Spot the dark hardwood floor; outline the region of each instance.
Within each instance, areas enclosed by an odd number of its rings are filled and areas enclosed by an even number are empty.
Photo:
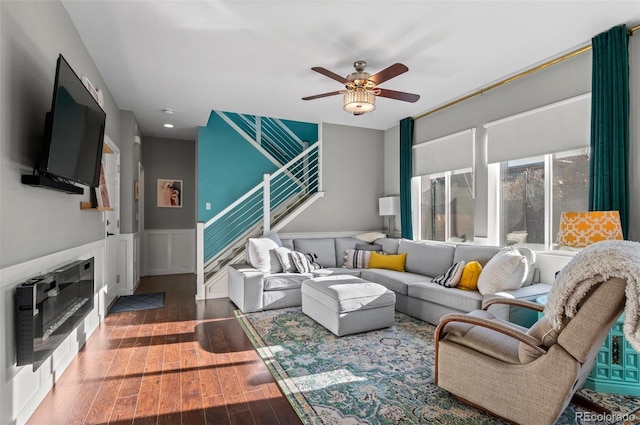
[[[254,424],[301,424],[300,420],[280,390],[234,317],[234,306],[227,298],[195,302],[195,277],[191,275],[149,276],[142,279],[137,293],[166,292],[165,308],[133,312],[110,314],[90,338],[29,420],[28,425],[177,424],[191,425]]]

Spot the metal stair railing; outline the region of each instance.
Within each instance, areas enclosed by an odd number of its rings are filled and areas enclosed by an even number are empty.
[[[232,113],[222,113],[237,126],[235,131],[242,130],[247,136],[247,138],[252,140],[268,153],[281,164],[286,163],[308,147],[308,142],[303,141],[279,119],[242,114]]]
[[[321,190],[320,157],[321,143],[317,142],[300,153],[272,174],[264,174],[262,182],[257,185],[205,223],[197,223],[197,258],[198,292],[205,283],[205,273],[220,269],[232,258],[237,256],[238,250],[242,250],[248,238],[268,233],[273,225],[291,209],[312,194]]]

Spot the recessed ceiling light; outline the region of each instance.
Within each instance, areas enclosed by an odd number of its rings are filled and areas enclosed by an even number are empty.
[[[162,125],[166,128],[173,128],[174,126],[175,125],[168,123],[166,123]]]
[[[174,110],[173,109],[165,108],[167,109],[163,109],[162,112],[164,112],[166,114],[172,115],[174,114]]]

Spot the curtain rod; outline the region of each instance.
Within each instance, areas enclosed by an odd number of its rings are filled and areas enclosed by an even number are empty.
[[[590,43],[589,45],[582,47],[539,65],[507,78],[498,82],[477,90],[426,112],[416,116],[412,119],[417,120],[471,98],[498,87],[514,81],[565,60],[581,54],[592,49],[592,45]],[[636,25],[627,31],[629,35],[633,35],[634,32],[640,29],[640,25]]]

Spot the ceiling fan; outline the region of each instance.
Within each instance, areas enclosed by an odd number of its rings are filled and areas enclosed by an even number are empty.
[[[413,103],[420,99],[420,95],[386,89],[377,87],[378,85],[399,75],[408,71],[408,67],[400,63],[396,63],[373,75],[365,72],[366,62],[359,60],[354,63],[355,72],[343,77],[322,67],[313,67],[312,70],[335,80],[345,85],[346,89],[301,98],[304,100],[311,100],[340,94],[344,94],[344,110],[355,115],[360,115],[372,112],[375,108],[375,101],[377,96],[409,102]]]

